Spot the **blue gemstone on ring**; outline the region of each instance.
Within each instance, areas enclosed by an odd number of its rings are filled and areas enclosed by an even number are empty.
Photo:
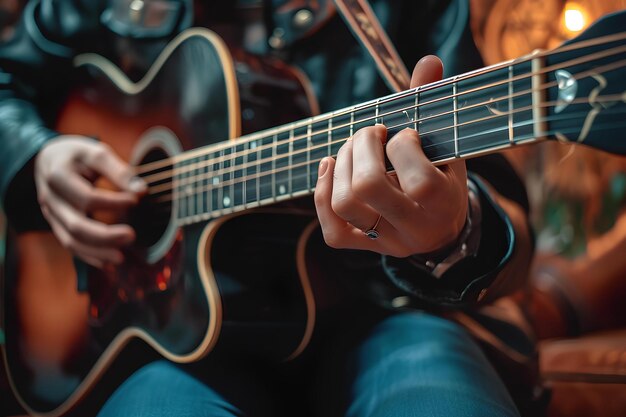
[[[378,231],[374,229],[367,230],[369,231],[364,232],[366,236],[373,240],[378,238],[380,234],[379,233]]]

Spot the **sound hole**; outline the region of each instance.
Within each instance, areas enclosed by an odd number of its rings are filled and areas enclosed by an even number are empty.
[[[148,184],[149,192],[130,213],[130,224],[135,228],[137,235],[136,246],[140,249],[150,250],[155,248],[160,241],[165,238],[172,218],[172,188],[171,164],[164,162],[148,165],[165,159],[169,157],[163,149],[153,148],[142,158],[139,165],[150,167],[149,171],[139,174]]]

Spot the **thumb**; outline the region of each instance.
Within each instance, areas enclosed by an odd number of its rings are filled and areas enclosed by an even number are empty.
[[[92,168],[102,175],[109,179],[115,186],[122,190],[137,194],[144,194],[147,190],[147,186],[143,179],[137,176],[131,166],[116,155],[111,148],[105,147],[105,151],[97,153],[98,157],[92,160]]]
[[[410,86],[412,88],[437,81],[442,79],[443,71],[443,65],[440,59],[434,55],[427,55],[420,59],[416,65],[413,71]]]

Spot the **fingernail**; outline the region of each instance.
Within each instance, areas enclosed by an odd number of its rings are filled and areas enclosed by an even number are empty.
[[[129,190],[136,193],[141,193],[146,191],[147,187],[144,181],[140,178],[136,176],[130,179],[129,184]]]
[[[328,167],[328,162],[326,158],[324,158],[320,163],[318,173],[318,178],[320,178],[325,174]]]

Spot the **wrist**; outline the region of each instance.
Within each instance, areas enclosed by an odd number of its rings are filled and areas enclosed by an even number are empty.
[[[416,254],[409,257],[408,260],[419,268],[424,269],[436,278],[440,278],[443,274],[458,262],[470,256],[476,255],[480,244],[482,215],[479,196],[475,185],[470,181],[468,181],[468,205],[464,227],[454,241],[443,248],[433,252],[422,254]]]

